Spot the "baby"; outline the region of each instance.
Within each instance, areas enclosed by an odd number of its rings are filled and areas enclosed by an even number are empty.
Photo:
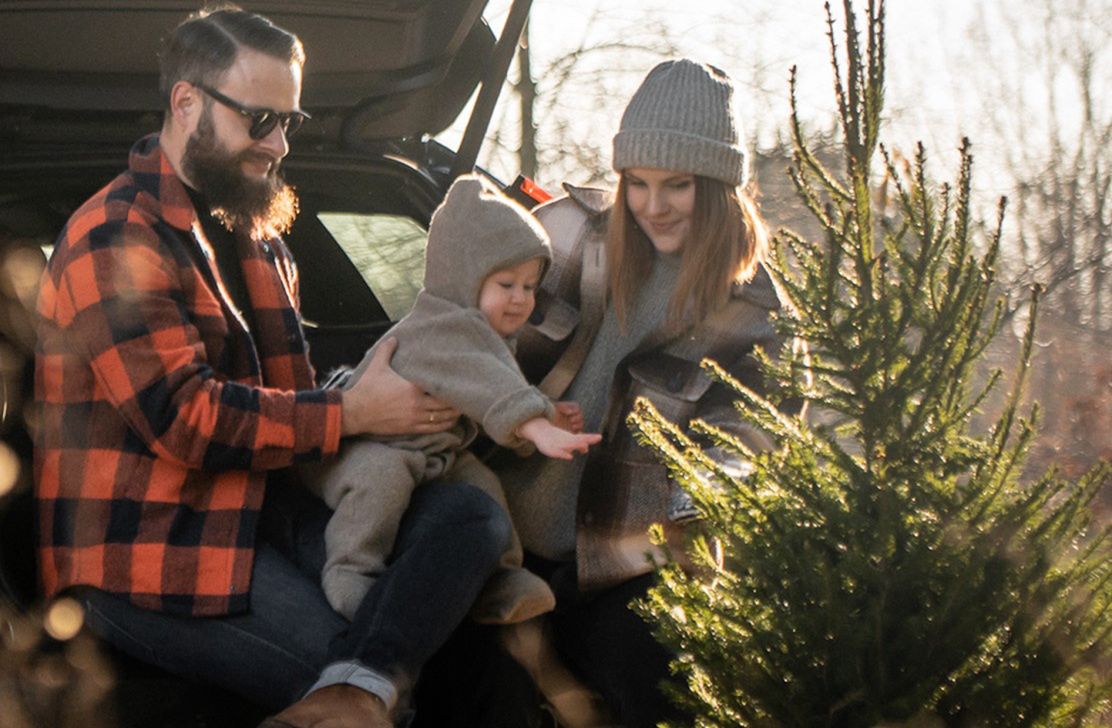
[[[535,292],[552,257],[546,232],[527,212],[477,175],[457,178],[430,222],[424,284],[410,312],[383,336],[398,340],[390,365],[401,376],[458,409],[465,417],[449,432],[426,435],[352,439],[345,443],[337,460],[312,468],[308,482],[334,511],[325,533],[327,556],[321,586],[334,609],[350,619],[390,555],[400,521],[415,486],[438,479],[463,481],[481,488],[506,508],[499,478],[466,449],[481,427],[494,442],[526,454],[534,447],[550,457],[569,459],[598,442],[600,435],[580,433],[582,419],[574,403],[554,403],[526,381],[514,359],[512,338],[533,312]],[[497,570],[479,596],[471,615],[480,623],[515,624],[553,609],[556,600],[546,582],[521,567],[522,548],[515,532]],[[356,381],[372,357],[376,344],[347,380]]]

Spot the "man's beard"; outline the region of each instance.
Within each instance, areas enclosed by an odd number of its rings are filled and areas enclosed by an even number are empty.
[[[217,142],[210,112],[206,110],[187,143],[183,158],[183,172],[205,197],[213,214],[231,231],[245,233],[254,239],[265,239],[287,233],[298,212],[298,201],[295,191],[281,177],[275,164],[264,178],[251,178],[243,172],[243,163],[261,158],[261,153],[250,148],[233,155],[228,153]]]

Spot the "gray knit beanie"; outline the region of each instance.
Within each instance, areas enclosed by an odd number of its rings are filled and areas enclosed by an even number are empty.
[[[471,174],[458,177],[449,189],[443,202],[434,213],[430,223],[427,247],[424,287],[429,293],[467,307],[475,307],[483,280],[491,273],[536,258],[543,259],[542,273],[552,259],[548,235],[540,224],[524,207],[510,199],[484,178]]]
[[[744,185],[747,179],[747,155],[739,143],[739,128],[732,109],[733,86],[728,76],[718,69],[686,59],[662,62],[651,70],[630,101],[622,117],[619,132],[614,138],[613,166],[616,171],[632,168],[652,168],[678,171],[717,179],[732,185]]]

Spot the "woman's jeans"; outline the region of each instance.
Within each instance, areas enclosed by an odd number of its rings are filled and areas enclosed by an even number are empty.
[[[690,724],[691,719],[674,706],[659,687],[669,676],[669,662],[675,655],[658,642],[652,634],[652,626],[630,608],[631,602],[644,597],[655,582],[655,574],[646,574],[608,589],[587,593],[578,592],[574,563],[558,564],[533,558],[530,564],[534,570],[547,576],[557,596],[557,608],[550,618],[557,650],[576,674],[601,695],[614,715],[615,722],[627,728],[652,728],[665,719]]]
[[[78,590],[91,628],[121,651],[176,675],[223,686],[273,711],[297,700],[308,689],[334,683],[356,684],[382,697],[389,707],[408,692],[425,662],[441,647],[466,616],[482,586],[494,570],[510,539],[509,520],[493,500],[470,484],[432,483],[417,488],[402,522],[386,573],[376,580],[350,624],[330,608],[318,583],[324,560],[323,530],[330,513],[323,503],[295,486],[272,484],[262,514],[247,613],[215,618],[180,617],[139,609],[122,598],[89,587]]]

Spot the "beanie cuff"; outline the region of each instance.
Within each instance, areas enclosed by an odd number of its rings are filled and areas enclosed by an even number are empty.
[[[702,137],[670,130],[650,129],[628,129],[620,131],[614,138],[613,166],[616,171],[632,168],[650,168],[670,170],[713,178],[735,186],[747,183],[747,160],[745,151],[738,147]]]

